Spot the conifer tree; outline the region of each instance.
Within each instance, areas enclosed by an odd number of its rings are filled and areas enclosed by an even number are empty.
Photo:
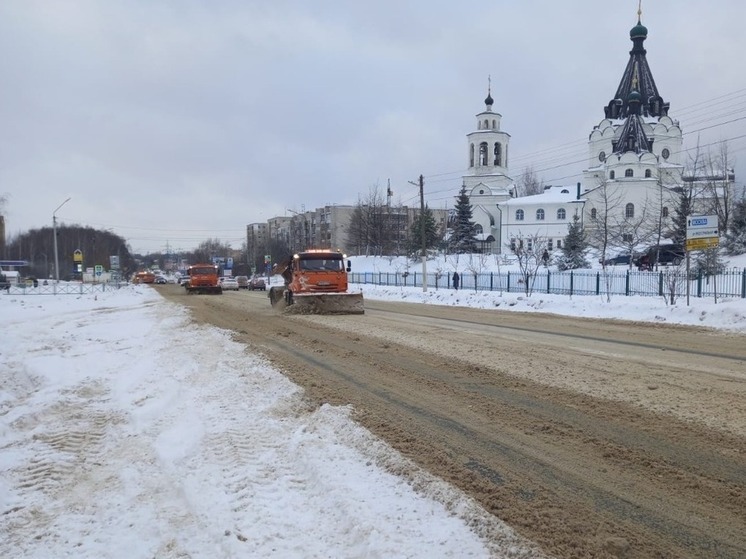
[[[425,233],[425,240],[426,248],[432,248],[437,246],[439,239],[436,221],[432,211],[427,204],[425,206],[424,214],[418,211],[414,219],[410,230],[409,247],[410,253],[415,253],[421,250],[422,246],[421,227],[422,220],[424,219]]]
[[[573,222],[568,225],[568,233],[565,238],[562,249],[562,254],[559,258],[557,263],[559,271],[566,270],[570,270],[591,267],[585,256],[588,249],[588,243],[577,214],[573,216]]]
[[[735,203],[733,209],[729,225],[729,229],[726,233],[723,245],[726,252],[731,255],[737,255],[746,253],[746,198],[743,198]]]
[[[477,242],[475,234],[476,226],[472,219],[472,207],[469,202],[469,198],[467,194],[465,185],[463,185],[455,205],[456,216],[450,240],[450,250],[457,253],[477,253]]]

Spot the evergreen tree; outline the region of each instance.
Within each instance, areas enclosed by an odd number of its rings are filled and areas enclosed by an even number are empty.
[[[746,253],[746,198],[742,198],[740,201],[736,202],[733,208],[729,225],[729,229],[726,233],[723,244],[726,253],[732,255],[737,255]]]
[[[692,192],[690,188],[684,187],[679,190],[679,199],[672,218],[672,224],[670,237],[675,244],[683,245],[686,241],[687,221],[691,213],[692,197]]]
[[[562,254],[559,258],[557,263],[559,271],[585,268],[589,268],[590,265],[585,256],[588,249],[588,243],[580,222],[578,215],[573,215],[573,221],[568,226],[568,233],[565,237],[562,250]]]
[[[472,207],[469,202],[469,198],[464,184],[458,197],[455,206],[456,213],[454,226],[451,234],[450,243],[450,250],[457,253],[477,253],[476,226],[472,219]]]
[[[409,249],[410,253],[420,253],[422,246],[422,241],[421,224],[424,218],[425,236],[426,249],[435,248],[439,242],[439,238],[436,221],[431,209],[426,204],[424,214],[421,212],[416,215],[414,219],[410,230],[409,245]]]

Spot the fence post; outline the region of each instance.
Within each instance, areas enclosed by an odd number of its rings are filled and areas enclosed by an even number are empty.
[[[551,284],[550,279],[551,273],[548,269],[547,271],[547,294],[550,294],[551,292]]]
[[[746,298],[746,269],[745,267],[742,273],[742,285],[741,296],[742,298]]]
[[[625,296],[629,296],[630,294],[630,273],[629,268],[626,273],[625,284]]]
[[[700,298],[702,297],[702,271],[701,268],[698,272],[697,283],[697,297]]]
[[[663,271],[659,271],[659,296],[663,296]]]
[[[596,279],[596,294],[597,296],[600,295],[600,272],[597,272]]]
[[[508,271],[507,274],[507,288],[506,290],[509,294],[510,290],[510,271]]]
[[[574,295],[573,294],[574,280],[574,273],[571,269],[570,276],[570,296]]]
[[[493,291],[494,289],[494,281],[493,272],[490,272],[490,291]]]

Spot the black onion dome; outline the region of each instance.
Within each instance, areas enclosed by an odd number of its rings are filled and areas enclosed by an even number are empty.
[[[489,92],[488,95],[485,100],[485,105],[489,106],[493,105],[494,101]]]

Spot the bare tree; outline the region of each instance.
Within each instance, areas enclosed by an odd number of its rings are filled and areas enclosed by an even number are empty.
[[[474,283],[475,291],[477,291],[477,286],[478,276],[483,273],[487,268],[487,264],[490,257],[489,253],[476,253],[468,255],[468,260],[466,268],[474,276]]]
[[[536,278],[538,271],[543,264],[542,256],[546,248],[546,239],[536,234],[523,236],[519,231],[518,236],[512,239],[507,247],[516,257],[521,276],[519,281],[523,284],[524,292],[528,297],[532,294]]]
[[[544,191],[544,183],[537,176],[532,166],[527,166],[516,184],[516,196],[530,196],[540,194]]]
[[[613,187],[606,179],[602,179],[597,187],[591,191],[590,197],[593,201],[590,206],[589,213],[589,218],[586,222],[588,243],[599,251],[602,265],[605,270],[608,251],[616,245],[619,231],[617,215],[623,215],[622,204],[622,193]]]

